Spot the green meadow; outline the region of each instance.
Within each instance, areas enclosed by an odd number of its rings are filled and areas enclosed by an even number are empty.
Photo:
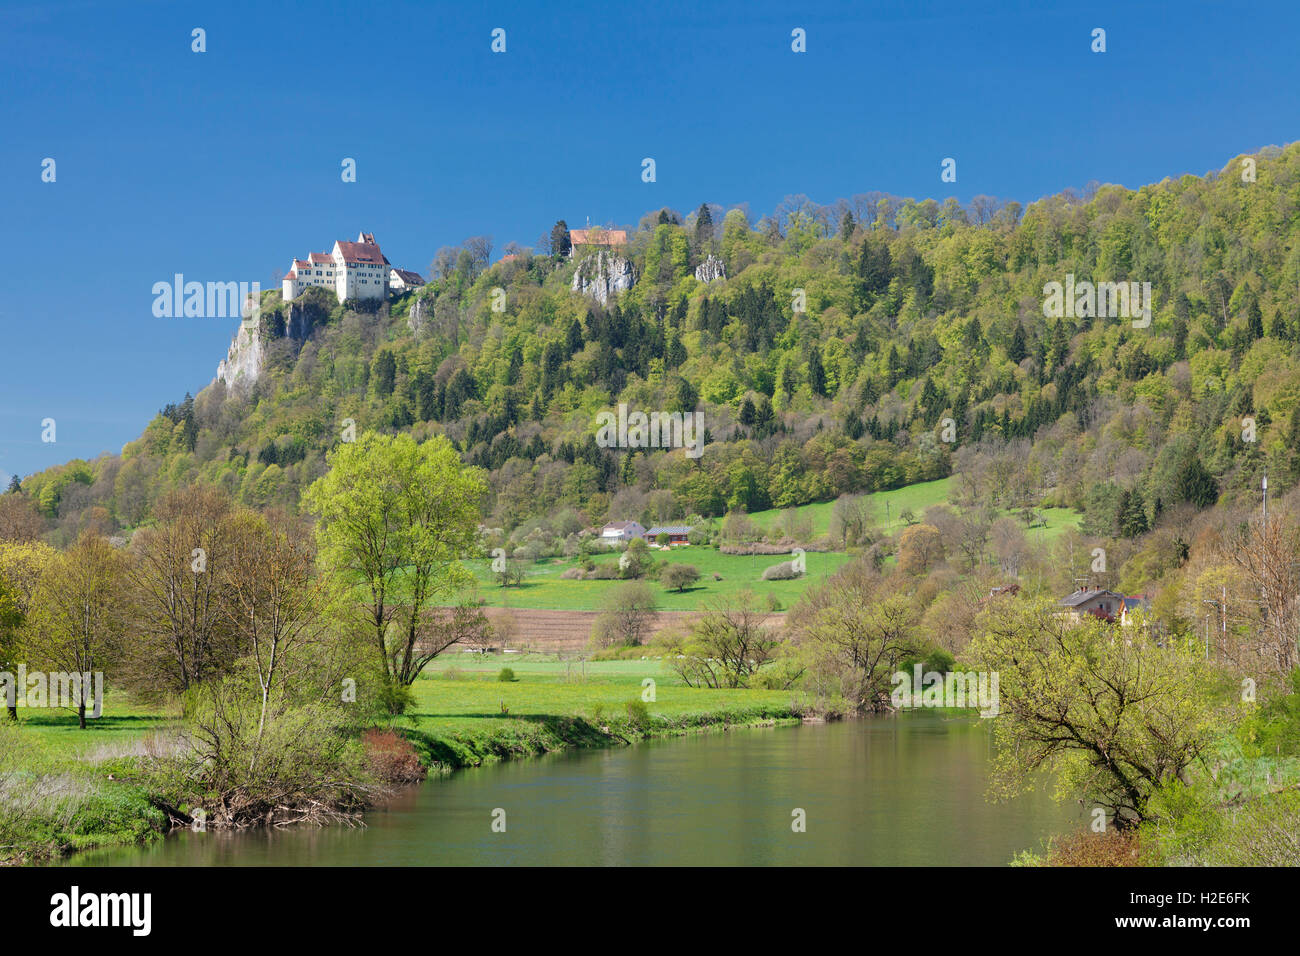
[[[702,574],[699,582],[682,592],[668,591],[653,580],[648,583],[658,591],[660,609],[690,611],[712,601],[729,598],[748,589],[767,607],[769,597],[787,610],[808,588],[830,576],[853,557],[845,552],[807,552],[807,573],[800,579],[785,581],[762,581],[763,569],[790,559],[788,555],[729,555],[707,546],[684,546],[650,553],[655,560],[693,565]],[[577,558],[547,558],[526,565],[523,585],[502,589],[495,580],[488,561],[467,562],[475,576],[479,596],[490,605],[539,609],[596,611],[604,609],[610,591],[619,584],[619,580],[565,580],[562,573],[579,565]],[[946,478],[870,495],[880,529],[891,535],[899,535],[906,526],[900,515],[909,510],[918,520],[927,508],[947,503],[953,479]],[[1045,523],[1025,531],[1030,543],[1048,543],[1069,529],[1077,529],[1081,515],[1070,508],[1039,509]],[[821,502],[792,509],[811,520],[814,537],[824,537],[829,531],[833,502]],[[768,509],[749,516],[764,532],[774,529],[784,509]],[[617,553],[594,556],[595,563],[617,563]],[[1005,509],[999,514],[1016,516]]]
[[[689,688],[662,661],[650,658],[580,663],[535,655],[482,655],[450,652],[435,660],[414,684],[415,703],[409,713],[408,738],[427,747],[430,764],[445,769],[579,746],[608,746],[612,740],[648,734],[663,735],[795,719],[799,706],[791,691]],[[500,681],[501,668],[510,668],[516,680]]]
[[[647,583],[657,591],[660,610],[694,610],[703,603],[729,598],[749,589],[762,603],[770,595],[786,609],[813,583],[826,578],[851,559],[849,553],[806,553],[807,574],[799,579],[784,581],[762,581],[764,569],[791,559],[789,555],[729,555],[705,546],[682,546],[668,550],[651,550],[653,560],[692,565],[701,573],[701,579],[682,592],[665,590],[656,580]],[[623,583],[619,580],[567,580],[560,578],[564,571],[578,566],[577,559],[554,558],[526,564],[523,584],[504,589],[493,578],[488,561],[469,562],[479,585],[478,593],[490,606],[569,610],[603,610],[612,589]],[[592,557],[596,564],[617,564],[619,554],[612,553]]]
[[[887,535],[898,535],[906,526],[900,515],[908,511],[919,521],[927,508],[948,503],[953,481],[950,477],[928,482],[923,482],[888,491],[873,493],[869,498],[879,526]],[[1027,530],[1030,541],[1054,539],[1067,529],[1077,529],[1082,516],[1079,512],[1066,508],[1039,508],[1038,512],[1046,523]],[[833,502],[820,502],[792,509],[802,517],[810,518],[814,535],[823,536],[829,532]],[[751,520],[766,531],[772,529],[786,509],[770,509],[750,515]],[[1010,509],[998,509],[997,513],[1002,516],[1019,517]]]

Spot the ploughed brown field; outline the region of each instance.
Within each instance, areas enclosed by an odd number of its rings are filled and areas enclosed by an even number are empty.
[[[575,611],[488,607],[483,610],[495,626],[505,616],[513,617],[515,624],[514,633],[507,639],[506,648],[514,650],[547,653],[577,653],[588,649],[593,624],[599,613],[595,611]],[[669,627],[685,627],[690,619],[697,616],[697,612],[677,611],[659,611],[651,628],[656,633]],[[785,614],[775,613],[766,617],[765,624],[770,627],[783,626]]]

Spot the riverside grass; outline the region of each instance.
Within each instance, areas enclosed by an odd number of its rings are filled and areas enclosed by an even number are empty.
[[[408,735],[418,747],[426,747],[425,759],[434,769],[445,770],[570,748],[610,746],[645,736],[664,736],[714,729],[797,721],[800,707],[791,691],[689,688],[661,661],[654,659],[581,662],[522,655],[508,663],[518,680],[504,684],[497,679],[501,661],[499,656],[460,655],[437,659],[414,685],[416,701],[407,716],[411,719]],[[635,702],[641,702],[646,679],[654,680],[654,701],[644,702],[650,719],[646,723],[635,714]]]
[[[716,690],[686,687],[664,662],[654,659],[578,662],[537,655],[483,655],[452,651],[434,661],[414,684],[414,706],[392,725],[411,742],[430,771],[441,772],[568,749],[619,746],[643,738],[797,721],[799,705],[791,692],[753,689]],[[162,835],[168,822],[144,789],[128,781],[134,759],[183,729],[179,715],[126,700],[109,690],[103,715],[80,731],[73,712],[20,710],[18,725],[7,728],[26,744],[20,771],[24,785],[47,786],[55,797],[46,810],[27,819],[0,845],[0,863],[39,862],[74,851],[147,841]],[[646,679],[654,681],[655,699],[639,709]],[[515,682],[498,680],[503,663],[515,671]]]

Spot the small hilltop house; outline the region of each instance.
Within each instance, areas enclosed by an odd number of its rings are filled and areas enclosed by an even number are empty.
[[[669,547],[689,544],[688,536],[693,526],[683,525],[669,525],[667,526],[654,526],[645,532],[645,536],[652,545],[657,544],[660,535],[667,535]]]
[[[601,540],[608,543],[621,542],[625,543],[637,538],[645,537],[646,529],[637,521],[619,521],[606,524],[601,531]]]
[[[574,229],[570,231],[570,257],[577,256],[582,249],[612,248],[626,246],[627,242],[627,232],[623,230],[608,230],[597,227],[592,227],[584,229]]]
[[[389,288],[391,292],[398,294],[422,287],[426,283],[418,273],[393,267],[389,275]]]
[[[1103,588],[1084,587],[1061,599],[1059,603],[1065,611],[1074,614],[1077,618],[1088,614],[1114,624],[1123,616],[1125,598],[1121,595]]]

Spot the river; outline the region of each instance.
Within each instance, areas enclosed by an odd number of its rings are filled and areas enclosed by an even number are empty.
[[[460,771],[413,788],[366,817],[366,826],[175,834],[152,845],[87,852],[68,860],[73,865],[840,865],[1003,865],[1022,849],[1040,849],[1045,836],[1071,828],[1080,817],[1039,791],[996,806],[985,799],[992,748],[988,726],[979,720],[925,712],[841,723],[758,729],[649,741],[618,749],[578,751]],[[806,830],[794,833],[795,810],[803,810]]]

